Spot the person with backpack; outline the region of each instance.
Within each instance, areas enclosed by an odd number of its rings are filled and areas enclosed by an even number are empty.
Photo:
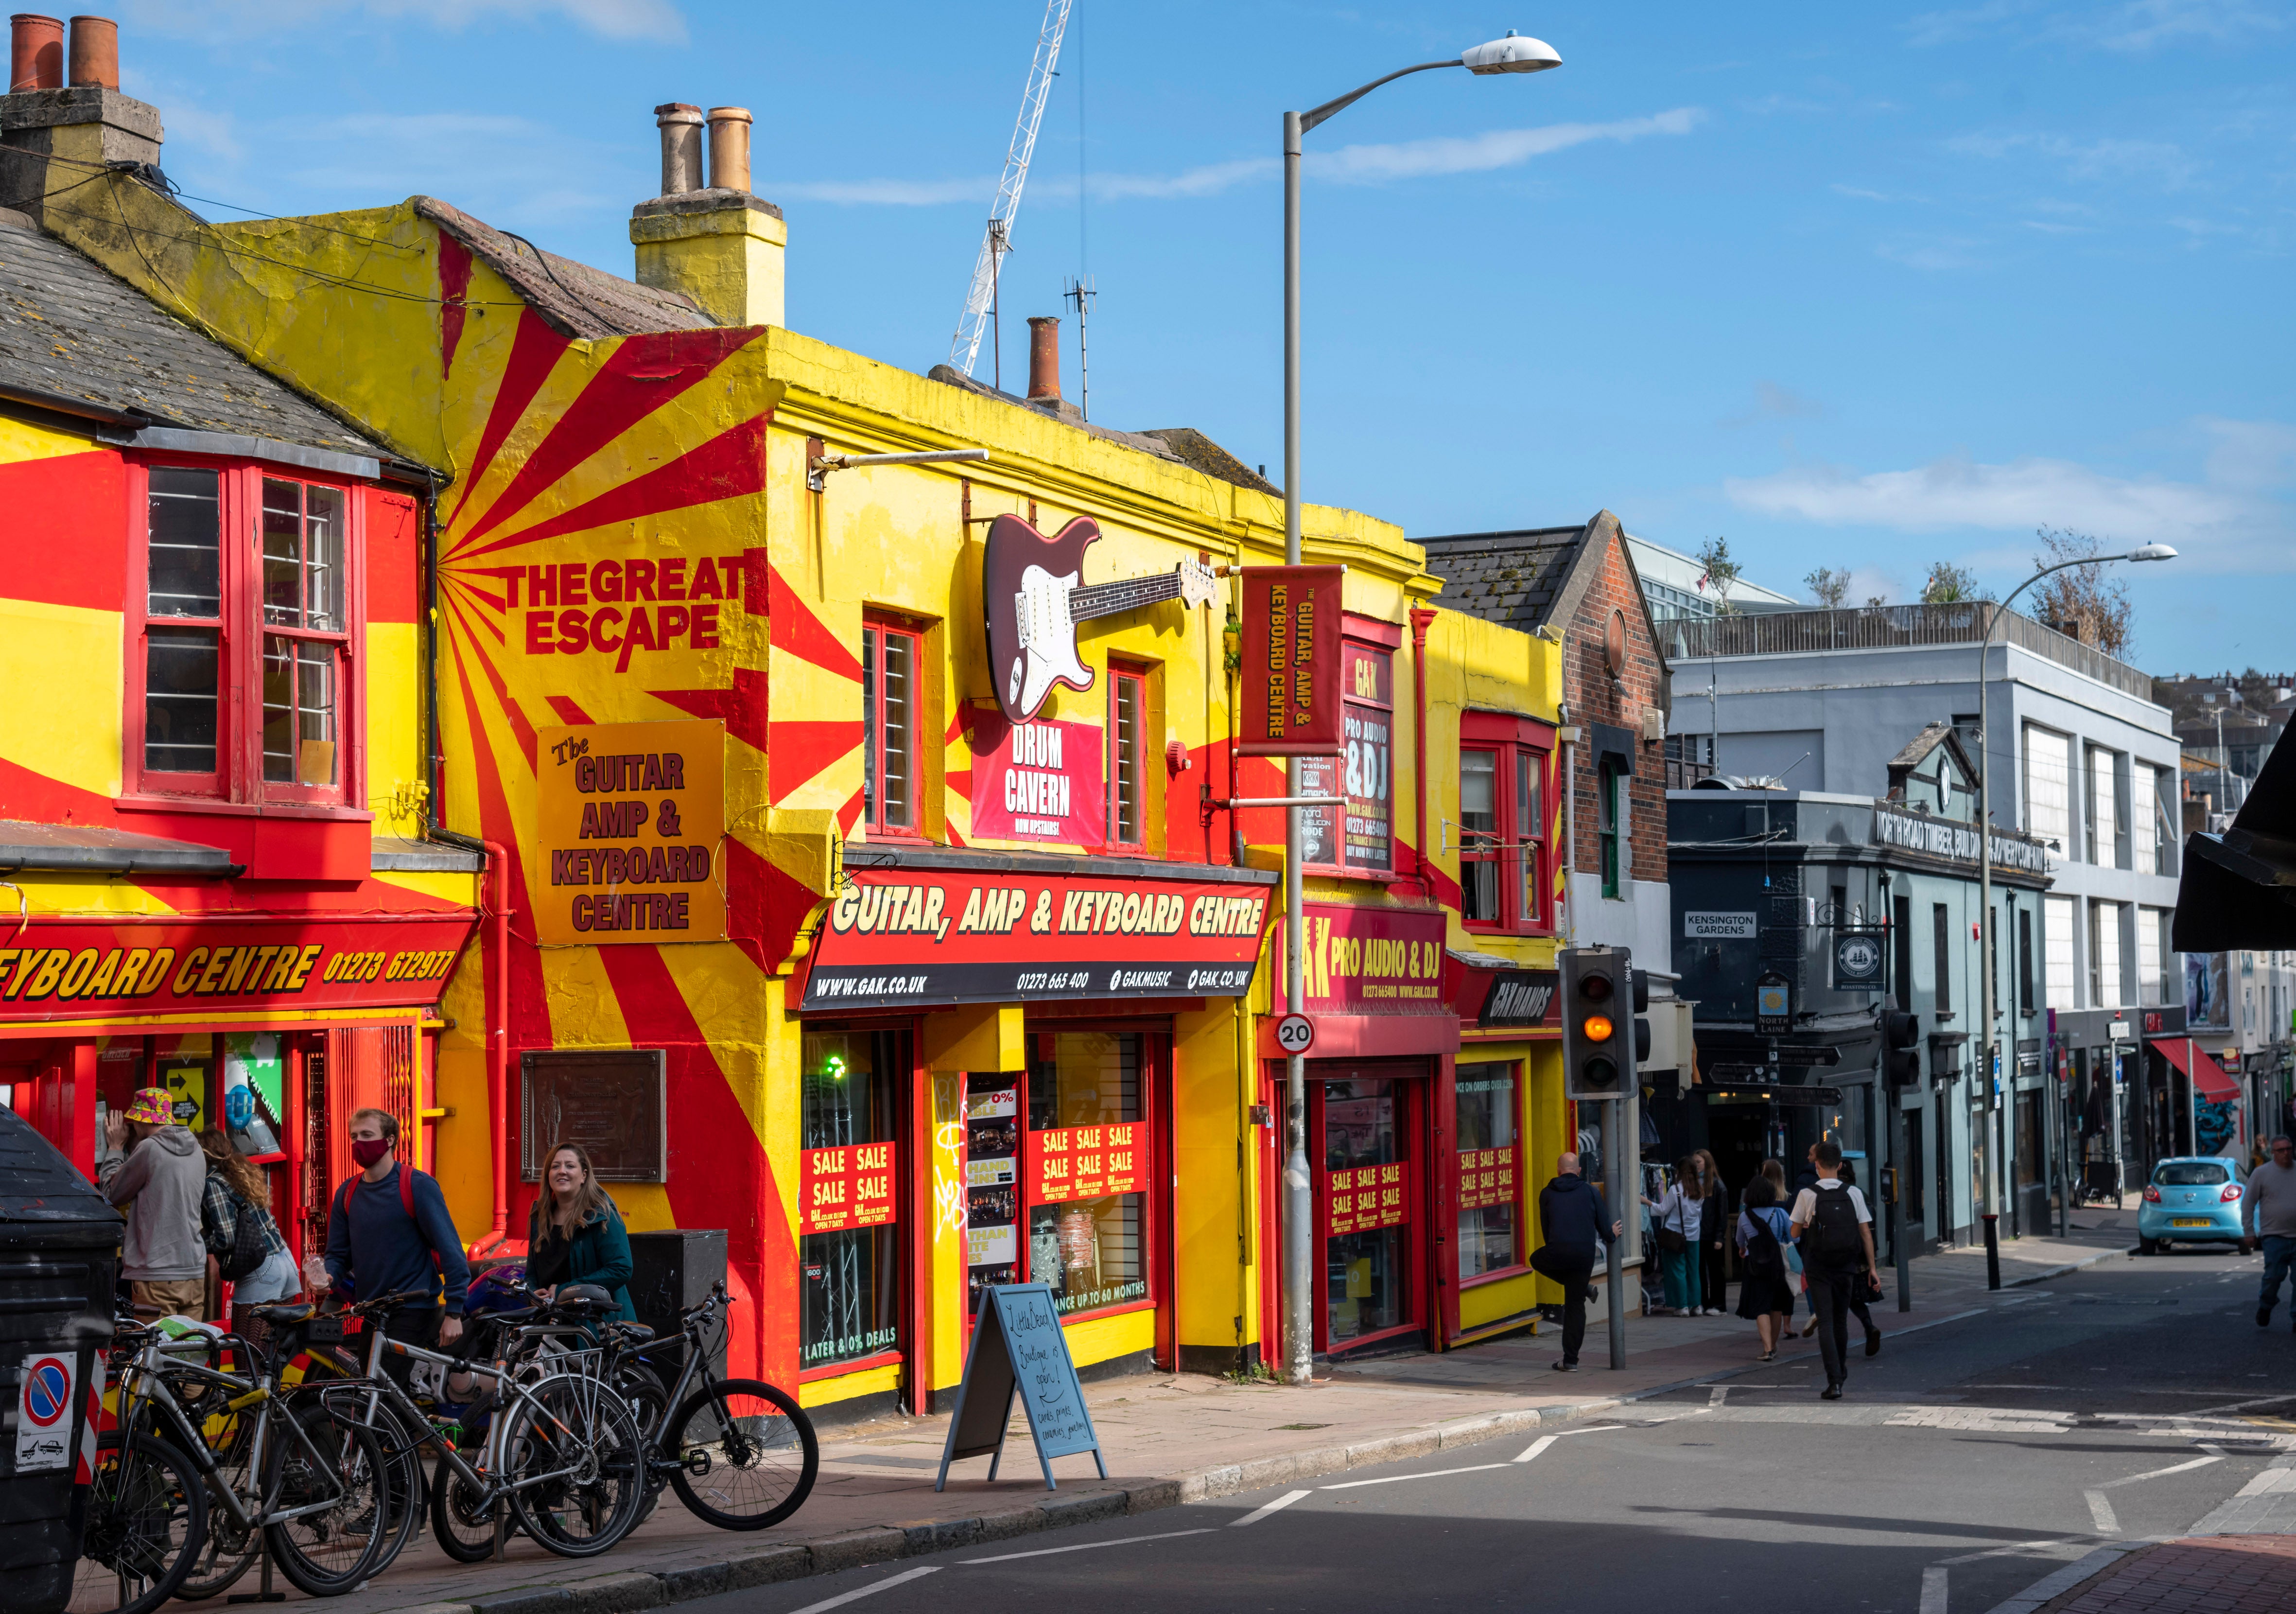
[[[1871,1229],[1872,1216],[1860,1190],[1840,1182],[1841,1147],[1830,1140],[1816,1144],[1812,1157],[1818,1173],[1816,1183],[1797,1195],[1790,1227],[1800,1246],[1827,1382],[1822,1399],[1841,1400],[1847,1381],[1847,1322],[1849,1301],[1876,1265]]]
[[[1792,1235],[1788,1213],[1776,1204],[1776,1193],[1767,1178],[1758,1175],[1749,1182],[1742,1197],[1742,1209],[1735,1228],[1735,1242],[1741,1259],[1742,1284],[1737,1315],[1756,1322],[1764,1363],[1773,1361],[1794,1305],[1786,1255]]]
[[[300,1290],[299,1274],[281,1231],[266,1204],[269,1193],[263,1174],[242,1155],[226,1132],[211,1127],[200,1133],[199,1143],[207,1163],[201,1212],[202,1236],[207,1248],[217,1260],[219,1277],[233,1285],[230,1330],[260,1348],[267,1344],[268,1330],[252,1315],[252,1308],[293,1298]]]
[[[1651,1212],[1663,1278],[1666,1310],[1675,1315],[1696,1316],[1703,1310],[1702,1293],[1702,1259],[1700,1248],[1702,1221],[1708,1194],[1695,1157],[1685,1157],[1677,1163],[1675,1179],[1659,1199],[1644,1201]]]
[[[452,1345],[462,1337],[469,1274],[463,1249],[436,1179],[396,1161],[392,1152],[398,1135],[396,1117],[382,1110],[364,1108],[351,1115],[348,1125],[352,1156],[361,1173],[339,1186],[332,1203],[324,1265],[305,1273],[312,1289],[323,1294],[340,1288],[370,1297],[413,1290],[437,1297],[430,1305],[410,1304],[393,1312],[385,1322],[385,1337],[434,1349]],[[404,1355],[384,1355],[384,1370],[404,1385],[414,1363]]]
[[[201,1230],[204,1164],[195,1138],[176,1118],[174,1096],[164,1086],[137,1089],[125,1115],[112,1110],[104,1118],[108,1157],[100,1164],[98,1180],[105,1198],[127,1215],[119,1276],[128,1284],[132,1304],[152,1314],[179,1314],[198,1318],[204,1309],[207,1254]]]
[[[1557,1371],[1575,1371],[1585,1333],[1588,1289],[1595,1259],[1605,1238],[1618,1238],[1624,1223],[1611,1219],[1602,1192],[1580,1176],[1580,1156],[1567,1151],[1557,1157],[1556,1176],[1541,1190],[1538,1200],[1539,1223],[1544,1241],[1529,1258],[1531,1268],[1563,1287],[1562,1355],[1553,1365]]]
[[[1863,1327],[1866,1340],[1865,1354],[1869,1357],[1879,1354],[1882,1347],[1882,1333],[1873,1317],[1869,1305],[1882,1299],[1877,1272],[1870,1265],[1861,1272],[1847,1308]],[[1858,1187],[1854,1162],[1845,1158],[1840,1168],[1839,1178],[1845,1187],[1855,1190]]]

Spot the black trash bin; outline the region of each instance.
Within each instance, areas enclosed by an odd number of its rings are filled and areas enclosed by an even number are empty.
[[[630,1232],[634,1272],[628,1289],[636,1318],[662,1336],[676,1333],[682,1325],[681,1311],[705,1299],[713,1285],[727,1276],[726,1231],[682,1229]],[[721,1309],[719,1331],[711,1355],[712,1367],[722,1377],[726,1370],[725,1313]],[[663,1354],[656,1359],[660,1374],[668,1384],[683,1365],[683,1351]]]
[[[70,1602],[84,1519],[74,1484],[89,1378],[100,1351],[111,1338],[116,1272],[123,1219],[47,1141],[15,1114],[0,1108],[0,1387],[6,1426],[0,1440],[0,1577],[8,1614],[57,1614]]]

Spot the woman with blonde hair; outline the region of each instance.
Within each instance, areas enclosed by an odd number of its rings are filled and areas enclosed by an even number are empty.
[[[225,1132],[209,1127],[198,1136],[206,1172],[201,1205],[201,1232],[206,1249],[224,1264],[224,1274],[232,1283],[231,1330],[260,1348],[267,1345],[268,1330],[252,1315],[252,1307],[293,1299],[300,1291],[299,1275],[279,1228],[267,1207],[269,1190],[265,1175],[244,1157]],[[260,1236],[264,1255],[257,1265],[233,1277],[228,1268],[240,1247],[242,1224],[250,1224]]]
[[[586,1149],[577,1142],[561,1141],[545,1157],[543,1189],[529,1215],[527,1282],[545,1294],[566,1283],[591,1284],[605,1289],[616,1302],[615,1319],[636,1321],[627,1286],[635,1270],[627,1232],[617,1206],[601,1186]]]
[[[1700,1240],[1706,1190],[1696,1157],[1685,1156],[1677,1164],[1674,1181],[1658,1200],[1644,1199],[1652,1215],[1653,1236],[1658,1247],[1667,1313],[1678,1315],[1698,1315],[1702,1312]]]

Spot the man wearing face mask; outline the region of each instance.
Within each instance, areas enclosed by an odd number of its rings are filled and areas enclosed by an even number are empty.
[[[394,1116],[371,1108],[355,1112],[348,1122],[352,1157],[363,1171],[338,1189],[329,1220],[324,1272],[306,1272],[315,1293],[341,1286],[366,1297],[414,1290],[442,1296],[443,1305],[408,1305],[393,1313],[386,1324],[386,1336],[430,1348],[445,1348],[460,1338],[469,1273],[461,1243],[435,1178],[397,1162],[391,1156],[398,1128]],[[402,1380],[412,1366],[406,1357],[385,1355],[385,1370]]]

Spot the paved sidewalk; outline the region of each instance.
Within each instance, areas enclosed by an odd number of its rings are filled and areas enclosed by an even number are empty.
[[[2182,1538],[2148,1545],[2117,1556],[2106,1568],[2040,1603],[2014,1598],[1993,1610],[1993,1614],[2284,1614],[2296,1601],[2296,1536],[2248,1535]]]
[[[1582,1372],[1554,1373],[1560,1337],[1553,1327],[1440,1355],[1408,1355],[1340,1367],[1306,1389],[1193,1375],[1150,1374],[1090,1384],[1086,1394],[1111,1472],[1100,1481],[1088,1455],[1057,1461],[1058,1493],[1046,1494],[1023,1424],[1016,1422],[998,1482],[988,1483],[986,1457],[955,1465],[946,1493],[933,1490],[947,1418],[893,1419],[824,1431],[820,1479],[808,1504],[787,1524],[756,1535],[717,1531],[691,1516],[667,1493],[655,1516],[605,1558],[578,1562],[554,1558],[520,1536],[504,1561],[464,1567],[444,1558],[426,1532],[381,1578],[332,1605],[330,1614],[422,1609],[482,1614],[611,1614],[1123,1513],[1136,1513],[1368,1464],[1391,1462],[1559,1421],[1598,1415],[1628,1399],[1758,1366],[1751,1326],[1734,1318],[1629,1318],[1628,1369],[1609,1371],[1599,1317],[1592,1319]],[[1874,1309],[1886,1333],[1947,1322],[1988,1306],[1983,1253],[1952,1250],[1914,1264],[1915,1310],[1898,1313],[1890,1297]],[[2070,1239],[2016,1240],[2001,1251],[2005,1288],[2121,1256],[2133,1240],[2133,1212],[2084,1212]],[[1795,1338],[1779,1352],[1781,1362],[1815,1355],[1814,1342]]]

